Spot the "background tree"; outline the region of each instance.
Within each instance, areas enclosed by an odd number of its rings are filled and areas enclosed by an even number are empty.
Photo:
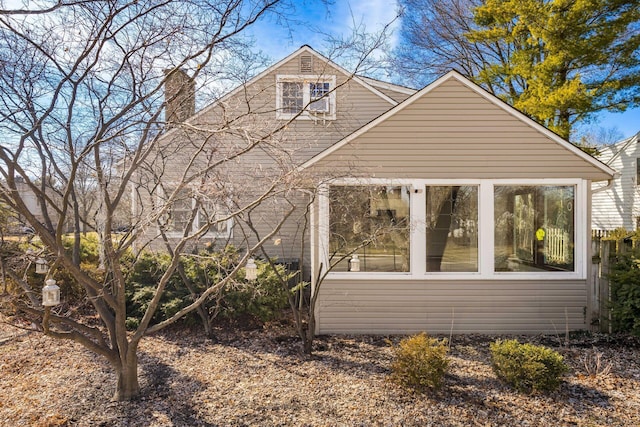
[[[636,1],[621,1],[601,0],[588,2],[528,0],[515,2],[499,0],[447,0],[443,2],[431,0],[403,0],[404,11],[401,37],[403,42],[397,52],[397,65],[408,76],[413,76],[422,69],[429,73],[430,78],[454,67],[486,89],[565,138],[573,137],[574,124],[587,120],[600,111],[623,111],[629,107],[638,105],[640,100],[640,11]]]
[[[609,146],[621,141],[625,137],[617,127],[609,127],[611,128],[602,127],[594,124],[581,127],[576,131],[579,135],[579,139],[577,143],[582,149],[590,149],[597,153],[600,148],[607,146]]]

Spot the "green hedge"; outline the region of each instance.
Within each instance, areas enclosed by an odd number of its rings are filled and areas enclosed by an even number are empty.
[[[254,282],[245,281],[241,270],[237,278],[229,283],[218,295],[214,295],[205,305],[208,312],[226,319],[234,319],[246,316],[250,316],[263,321],[271,320],[280,313],[283,308],[287,306],[287,292],[281,285],[275,273],[267,263],[257,260],[258,270],[258,279]],[[145,252],[139,256],[128,275],[127,296],[127,310],[130,327],[135,326],[142,317],[163,274],[170,264],[170,256],[165,253]],[[194,255],[185,257],[181,262],[185,275],[194,287],[198,295],[212,285],[222,281],[235,267],[240,257],[236,249],[228,246],[225,250],[214,252],[204,251]],[[176,271],[172,275],[168,283],[152,322],[156,323],[170,317],[191,303],[193,299],[180,274]],[[197,315],[193,312],[184,318],[188,322],[199,322]],[[280,274],[286,274],[282,266]]]
[[[611,297],[610,306],[610,310],[612,321],[612,326],[615,332],[631,333],[640,337],[640,256],[637,252],[630,254],[622,254],[617,256],[611,264],[609,276]]]

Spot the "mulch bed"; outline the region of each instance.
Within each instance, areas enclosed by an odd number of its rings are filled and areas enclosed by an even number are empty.
[[[571,370],[559,390],[548,395],[528,395],[515,392],[496,378],[490,366],[489,342],[500,337],[476,335],[452,336],[450,369],[442,391],[427,393],[414,393],[389,381],[392,347],[402,337],[358,336],[319,336],[312,357],[301,355],[299,343],[290,325],[276,324],[255,330],[219,329],[216,340],[206,339],[199,331],[178,328],[143,339],[139,352],[142,395],[133,402],[112,402],[116,377],[105,360],[74,343],[57,341],[37,333],[28,333],[2,324],[0,329],[0,426],[384,426],[640,426],[640,341],[631,337],[602,335],[573,338],[567,344],[559,337],[514,337],[520,340],[547,345],[562,353]]]

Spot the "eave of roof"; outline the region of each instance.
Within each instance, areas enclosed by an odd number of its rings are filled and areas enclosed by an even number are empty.
[[[368,83],[372,86],[390,90],[409,95],[415,94],[418,90],[412,88],[388,82],[383,81],[369,77],[363,76],[359,76],[362,80]]]
[[[396,114],[414,102],[452,78],[457,80],[472,90],[503,110],[544,135],[579,157],[613,177],[617,173],[612,168],[591,156],[553,132],[538,123],[513,107],[488,92],[462,75],[454,70],[447,73],[436,80],[388,111],[364,126],[336,143],[299,166],[299,171],[309,167],[336,151],[356,138],[390,117]]]
[[[640,137],[640,131],[638,133],[626,139],[620,141],[613,146],[616,147],[616,152],[604,163],[609,165],[616,159],[633,143],[637,143]]]

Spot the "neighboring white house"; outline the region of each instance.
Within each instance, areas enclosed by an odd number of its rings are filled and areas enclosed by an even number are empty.
[[[618,228],[624,228],[630,231],[637,229],[640,224],[640,133],[612,145],[602,148],[598,157],[601,161],[619,173],[608,186],[604,187],[600,184],[594,187],[594,193],[592,199],[592,229],[597,230],[604,230],[609,231]]]
[[[22,178],[18,177],[16,180],[16,188],[19,193],[21,193],[21,197],[24,203],[28,210],[32,213],[40,220],[42,220],[40,212],[40,205],[34,193],[24,181]]]
[[[15,178],[15,184],[16,190],[19,194],[27,210],[34,216],[36,220],[44,224],[46,220],[42,212],[41,202],[37,197],[35,193],[31,188],[32,183],[28,183],[20,177]],[[22,232],[33,229],[29,226],[25,224],[29,223],[20,214],[16,214],[16,220],[12,226],[14,232]],[[49,210],[50,219],[55,227],[58,221],[58,216],[53,208]],[[47,189],[47,194],[51,197],[55,197],[55,191]]]

